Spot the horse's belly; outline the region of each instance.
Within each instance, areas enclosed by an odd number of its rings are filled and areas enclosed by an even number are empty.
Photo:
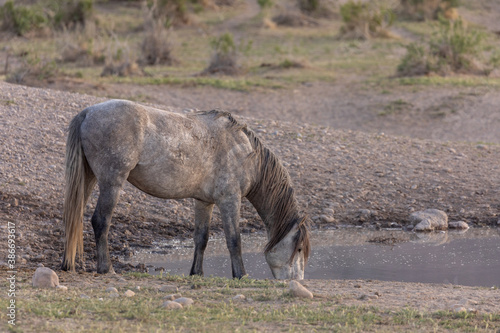
[[[128,180],[132,184],[144,192],[157,197],[168,199],[176,199],[192,197],[199,198],[207,198],[211,182],[210,177],[206,176],[203,168],[194,168],[187,166],[166,164],[164,168],[159,168],[156,166],[139,165],[131,171]]]

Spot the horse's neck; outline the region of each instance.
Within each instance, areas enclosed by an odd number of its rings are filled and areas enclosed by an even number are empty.
[[[253,205],[264,223],[266,229],[269,237],[273,228],[282,223],[287,221],[291,221],[300,214],[299,213],[296,200],[293,192],[283,191],[281,197],[272,196],[268,194],[265,188],[259,191],[252,196],[248,196],[247,198]]]

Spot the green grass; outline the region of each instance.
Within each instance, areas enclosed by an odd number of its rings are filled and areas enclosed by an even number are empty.
[[[453,313],[445,311],[428,312],[407,308],[391,311],[368,305],[354,306],[344,305],[342,297],[317,297],[312,300],[295,299],[289,294],[286,283],[272,280],[257,280],[246,278],[237,280],[215,277],[191,277],[171,275],[156,276],[140,273],[130,273],[123,276],[127,281],[119,283],[108,277],[94,277],[100,284],[70,286],[67,292],[31,288],[30,278],[18,279],[17,310],[17,323],[15,327],[8,326],[5,311],[0,312],[0,320],[5,330],[13,332],[36,331],[65,332],[92,332],[96,331],[115,332],[199,331],[218,332],[251,331],[329,331],[348,332],[434,331],[451,332],[457,331],[494,332],[500,328],[500,314]],[[192,307],[179,310],[166,310],[162,307],[164,292],[160,292],[156,286],[165,284],[176,286],[183,296],[192,298],[196,301]],[[113,298],[104,290],[109,285],[115,285],[121,295],[128,289],[134,290],[136,294],[130,298],[123,297]],[[237,294],[244,294],[248,300],[241,302],[234,302],[230,299]],[[6,308],[8,299],[1,298],[0,306]],[[134,288],[141,284],[140,291]]]

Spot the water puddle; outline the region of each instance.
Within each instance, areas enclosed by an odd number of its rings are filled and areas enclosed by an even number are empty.
[[[398,230],[386,230],[376,231],[353,228],[315,231],[312,234],[312,251],[305,274],[305,279],[366,279],[407,282],[444,283],[484,287],[500,286],[500,229],[481,228],[469,230],[465,232],[414,233]],[[159,244],[154,248],[145,250],[140,249],[134,256],[123,261],[133,264],[144,263],[151,274],[160,274],[159,267],[172,274],[188,274],[191,266],[194,248],[192,240],[176,241]],[[263,234],[242,235],[243,258],[246,270],[250,277],[260,279],[273,277],[262,253],[266,240]],[[205,275],[231,277],[231,266],[224,238],[210,238],[205,256],[204,267]]]

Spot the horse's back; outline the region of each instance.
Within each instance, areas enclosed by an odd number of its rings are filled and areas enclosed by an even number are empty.
[[[131,183],[145,192],[159,197],[168,198],[197,197],[207,199],[214,195],[214,188],[226,187],[233,183],[242,190],[248,186],[249,179],[248,172],[241,165],[252,150],[249,140],[243,132],[231,128],[234,121],[227,113],[215,112],[187,116],[149,107],[123,100],[111,100],[85,109],[86,115],[81,128],[83,148],[90,165],[99,178],[113,177],[117,174],[126,175]]]

